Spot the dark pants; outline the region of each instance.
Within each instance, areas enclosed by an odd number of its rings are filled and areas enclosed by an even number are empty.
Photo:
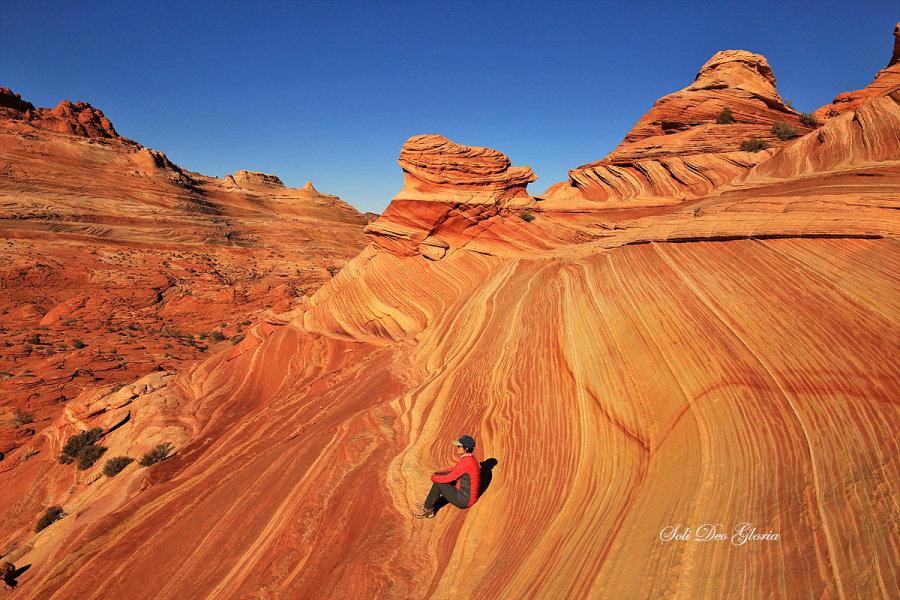
[[[452,483],[433,483],[424,503],[425,509],[433,509],[436,502],[442,496],[450,503],[459,508],[466,508],[466,503],[460,497],[459,492]]]

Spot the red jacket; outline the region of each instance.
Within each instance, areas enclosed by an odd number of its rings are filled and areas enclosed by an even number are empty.
[[[459,490],[461,499],[464,500],[468,499],[466,507],[472,506],[477,500],[479,495],[480,475],[480,462],[470,453],[464,453],[454,467],[449,471],[436,472],[431,477],[431,481],[438,483],[451,483],[456,480],[455,488]]]

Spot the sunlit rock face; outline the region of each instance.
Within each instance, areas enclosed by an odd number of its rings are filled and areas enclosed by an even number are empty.
[[[276,176],[243,171],[222,180],[181,169],[162,153],[119,136],[101,111],[79,102],[62,102],[57,109],[39,109],[4,87],[0,93],[0,337],[0,454],[31,448],[36,432],[61,413],[66,402],[88,387],[127,383],[158,369],[170,372],[228,346],[267,310],[284,311],[296,305],[364,247],[366,218],[338,198],[309,189],[286,189]],[[15,408],[31,414],[35,422],[15,426]]]
[[[530,176],[511,167],[499,151],[458,145],[437,136],[411,139],[400,154],[408,185],[368,229],[370,244],[295,309],[254,322],[242,341],[175,375],[155,374],[119,390],[94,390],[69,402],[62,415],[38,433],[41,453],[1,474],[5,559],[31,565],[17,594],[24,598],[65,597],[180,598],[879,598],[897,589],[895,537],[900,376],[897,368],[900,253],[900,165],[889,133],[898,98],[881,95],[770,153],[748,174],[697,198],[634,208],[597,203],[554,209],[522,192]],[[447,506],[435,519],[415,520],[410,513],[428,490],[430,473],[453,463],[450,441],[464,432],[475,436],[489,482],[475,506],[463,511]],[[53,463],[67,434],[96,425],[117,426],[104,441],[111,452],[135,455],[164,440],[176,445],[174,456],[146,470],[132,464],[113,480]],[[69,515],[35,536],[30,530],[44,505],[60,503]],[[764,62],[717,65],[727,79],[735,68],[764,89]]]
[[[578,209],[589,207],[598,202],[623,206],[662,205],[704,196],[773,154],[784,142],[771,132],[773,124],[783,122],[802,134],[812,129],[800,123],[800,115],[782,100],[775,87],[775,77],[764,56],[741,50],[725,50],[717,53],[699,70],[692,85],[658,100],[625,137],[622,143],[604,159],[570,170],[568,181],[555,184],[543,194],[547,207]],[[756,152],[741,151],[741,143],[753,139],[760,139],[768,144],[770,149]],[[731,110],[731,123],[717,122],[724,109]]]
[[[402,255],[420,254],[434,260],[442,258],[451,245],[460,246],[478,238],[486,220],[508,212],[512,209],[534,203],[526,191],[527,184],[537,179],[530,168],[513,166],[506,155],[495,149],[457,144],[439,134],[411,136],[401,150],[398,162],[404,173],[404,186],[382,215],[368,225],[365,230],[378,247]],[[441,233],[440,237],[434,235],[438,229]]]

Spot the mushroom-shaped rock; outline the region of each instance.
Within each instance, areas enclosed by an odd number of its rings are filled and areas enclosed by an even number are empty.
[[[395,198],[427,199],[433,197],[440,199],[452,198],[458,201],[482,203],[519,196],[527,196],[526,186],[537,179],[529,166],[513,167],[507,155],[495,149],[457,144],[439,134],[416,135],[408,139],[401,150],[398,162],[404,173],[404,188]]]
[[[366,226],[365,230],[376,245],[392,252],[411,256],[420,253],[431,258],[441,258],[448,247],[464,244],[479,231],[481,222],[499,215],[510,202],[517,198],[527,198],[526,185],[537,179],[530,167],[512,165],[508,156],[496,149],[458,144],[440,135],[429,134],[410,137],[401,149],[398,162],[404,173],[404,186],[381,216]],[[420,243],[438,232],[447,246],[425,245],[424,251],[420,249]]]

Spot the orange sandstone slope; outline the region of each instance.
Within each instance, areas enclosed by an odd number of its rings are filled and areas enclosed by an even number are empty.
[[[158,373],[117,391],[110,386],[79,396],[41,436],[41,454],[0,473],[3,559],[32,566],[20,579],[20,598],[783,598],[887,598],[898,588],[896,536],[900,375],[897,368],[900,253],[900,143],[895,126],[900,106],[893,94],[847,113],[852,127],[834,118],[822,130],[827,142],[816,147],[818,130],[790,143],[743,180],[689,204],[631,209],[555,210],[522,194],[531,174],[494,150],[458,145],[438,136],[413,137],[400,152],[407,185],[381,217],[367,227],[371,244],[295,310],[254,324],[243,341],[174,376]],[[451,461],[449,440],[464,432],[475,435],[489,484],[477,504],[463,512],[447,506],[434,520],[414,520],[409,512],[429,488],[428,474]],[[108,454],[137,456],[163,440],[175,444],[174,456],[146,470],[133,463],[113,479],[53,463],[68,434],[102,425]],[[695,528],[719,522],[725,541],[661,541],[667,527]],[[30,529],[48,504],[61,504],[67,515],[36,535]],[[779,539],[732,539],[734,528],[744,522]]]
[[[241,336],[256,312],[288,310],[363,248],[366,218],[338,198],[316,192],[315,188],[287,189],[276,176],[241,170],[220,180],[182,170],[160,153],[121,137],[102,112],[84,103],[61,102],[55,109],[36,108],[5,88],[0,88],[0,245],[4,259],[0,269],[0,454],[28,444],[33,434],[60,414],[64,402],[86,388],[109,383],[125,384],[155,369],[176,370]],[[16,421],[14,409],[25,411],[35,422]]]
[[[551,186],[543,195],[547,205],[556,208],[590,208],[598,202],[633,206],[668,204],[681,200],[701,197],[772,155],[784,143],[771,132],[774,123],[783,122],[804,133],[811,129],[800,123],[800,115],[784,103],[776,89],[774,75],[765,57],[745,51],[728,50],[717,53],[703,65],[690,86],[659,99],[626,136],[622,143],[604,159],[578,167],[569,172],[569,180]],[[740,149],[741,143],[754,138],[765,140],[772,149],[756,152],[747,152]],[[725,108],[731,109],[733,123],[719,124],[716,119]]]

